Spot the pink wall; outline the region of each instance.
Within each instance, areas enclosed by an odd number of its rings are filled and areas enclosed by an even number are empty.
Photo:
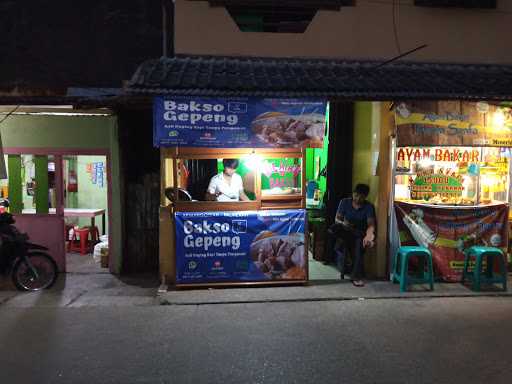
[[[57,263],[60,272],[65,272],[65,250],[64,227],[64,222],[63,218],[56,215],[35,215],[15,215],[16,227],[22,232],[27,233],[30,237],[29,241],[49,248],[48,252],[54,259]]]

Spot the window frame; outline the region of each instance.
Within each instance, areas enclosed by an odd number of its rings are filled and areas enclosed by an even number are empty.
[[[306,208],[306,173],[304,167],[306,159],[306,148],[278,148],[274,149],[264,148],[194,148],[190,147],[184,148],[175,147],[171,148],[161,148],[161,206],[171,206],[174,211],[210,211],[233,210],[284,209]],[[234,202],[200,201],[182,201],[178,200],[173,203],[168,200],[164,192],[167,187],[178,188],[178,159],[199,159],[240,158],[251,154],[267,158],[301,158],[301,193],[290,195],[272,195],[262,196],[261,189],[261,169],[257,168],[254,175],[255,183],[255,200]]]

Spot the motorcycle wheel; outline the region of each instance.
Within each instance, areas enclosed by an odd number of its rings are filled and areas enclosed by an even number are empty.
[[[23,258],[18,259],[13,267],[12,276],[13,282],[17,289],[24,291],[37,291],[49,288],[54,284],[58,276],[58,269],[56,263],[49,255],[43,252],[32,252],[28,255],[31,263],[37,272],[38,276],[37,279]]]

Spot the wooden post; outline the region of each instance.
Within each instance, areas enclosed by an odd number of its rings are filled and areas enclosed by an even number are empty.
[[[22,213],[23,206],[22,191],[21,164],[21,155],[8,155],[8,195],[10,203],[10,213]]]
[[[377,276],[382,277],[386,276],[389,255],[388,254],[388,236],[389,200],[389,196],[392,190],[392,172],[391,168],[392,162],[390,157],[391,147],[391,136],[394,131],[394,122],[393,113],[388,109],[389,104],[382,101],[380,111],[380,123],[381,129],[380,133],[379,154],[379,158],[377,170],[379,177],[379,182],[377,202],[377,221],[378,225],[377,232],[377,249],[376,272]]]

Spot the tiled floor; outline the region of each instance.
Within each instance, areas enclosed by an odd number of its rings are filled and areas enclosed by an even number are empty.
[[[78,253],[66,253],[66,273],[109,273],[108,268],[102,268],[99,261],[95,261],[92,254],[82,255]]]
[[[340,274],[335,265],[330,264],[325,266],[323,263],[316,260],[310,255],[309,260],[309,280],[339,280]]]

